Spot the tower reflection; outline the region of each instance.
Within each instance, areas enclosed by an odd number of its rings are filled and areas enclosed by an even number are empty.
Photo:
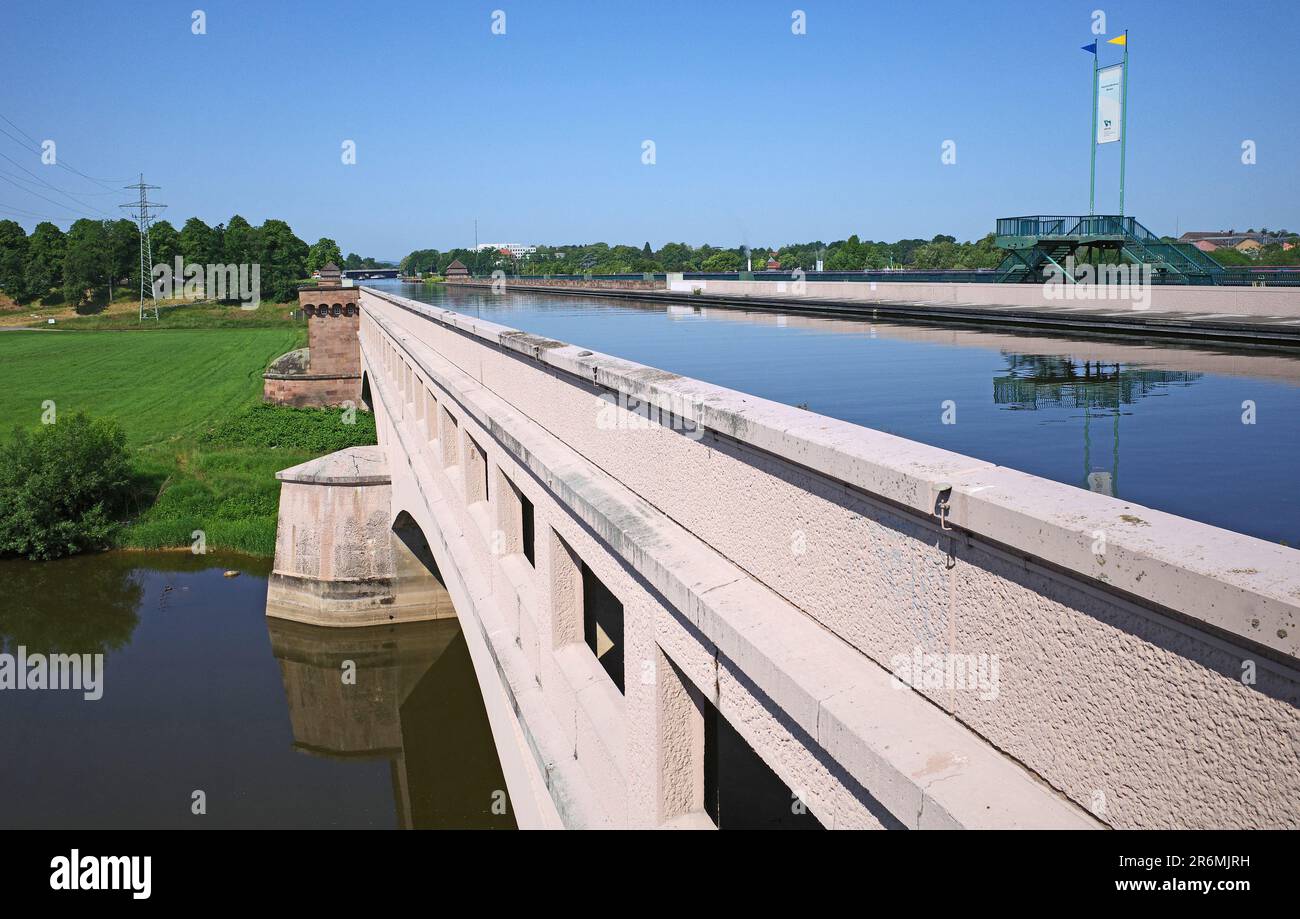
[[[326,628],[267,617],[273,653],[279,664],[296,748],[306,754],[337,759],[380,759],[389,761],[397,824],[403,828],[515,828],[505,797],[505,784],[467,646],[458,621],[449,619],[362,628]]]

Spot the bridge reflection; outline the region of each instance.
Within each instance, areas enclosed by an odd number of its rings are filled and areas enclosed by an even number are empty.
[[[307,754],[335,759],[377,759],[389,761],[397,823],[401,828],[515,828],[515,821],[504,801],[505,784],[465,640],[457,620],[449,619],[362,628],[342,629],[312,626],[268,616],[267,625],[274,654],[279,663],[296,749]]]
[[[1044,407],[1056,407],[1119,410],[1121,406],[1131,404],[1148,395],[1171,386],[1188,385],[1204,376],[1198,372],[1151,369],[1088,360],[1080,361],[1067,356],[1016,354],[1004,354],[1008,366],[1006,374],[994,377],[994,403],[1014,409],[1034,410]]]
[[[1056,356],[1011,353],[1003,355],[1007,363],[1007,373],[993,378],[993,403],[1014,410],[1036,410],[1048,408],[1083,409],[1083,477],[1079,484],[1095,492],[1118,497],[1120,438],[1119,420],[1125,406],[1174,386],[1188,386],[1202,378],[1199,372],[1143,368]],[[1109,435],[1111,451],[1109,467],[1094,465],[1094,435],[1092,421],[1098,418],[1111,421]]]

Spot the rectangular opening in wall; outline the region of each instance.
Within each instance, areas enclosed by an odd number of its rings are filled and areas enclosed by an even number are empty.
[[[620,692],[624,692],[624,632],[622,604],[595,575],[584,562],[582,568],[583,621],[584,640]]]
[[[705,810],[719,829],[823,829],[822,825],[787,786],[710,702],[703,701],[704,729],[704,788]]]
[[[528,561],[532,565],[536,567],[534,541],[534,507],[531,501],[516,488],[515,492],[520,502],[521,518],[521,537],[522,551]]]

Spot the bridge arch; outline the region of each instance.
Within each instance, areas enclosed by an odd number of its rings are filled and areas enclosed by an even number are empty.
[[[391,525],[394,589],[397,600],[404,608],[418,610],[417,618],[445,619],[458,617],[443,577],[423,529],[409,512],[402,510],[396,514]]]
[[[360,399],[361,407],[368,411],[372,411],[372,397],[368,370],[362,369],[362,376],[360,394]]]

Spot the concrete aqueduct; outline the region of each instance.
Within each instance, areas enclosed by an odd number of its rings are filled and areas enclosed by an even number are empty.
[[[828,827],[1231,827],[1300,825],[1300,575],[1296,551],[822,416],[362,287],[355,317],[322,311],[311,319],[312,348],[343,355],[377,421],[379,446],[341,452],[284,472],[270,614],[338,626],[456,616],[466,636],[517,820],[521,826],[658,827],[817,825]]]

